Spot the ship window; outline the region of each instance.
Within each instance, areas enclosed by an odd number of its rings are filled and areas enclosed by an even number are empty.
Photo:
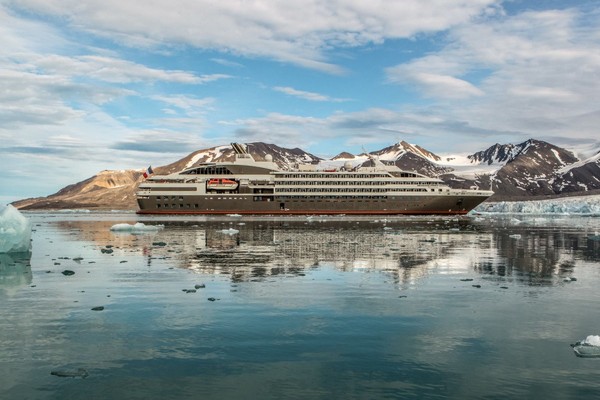
[[[157,204],[157,208],[161,208],[161,204]]]

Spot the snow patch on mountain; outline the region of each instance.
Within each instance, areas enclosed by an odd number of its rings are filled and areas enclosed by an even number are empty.
[[[439,163],[442,159],[441,157],[417,145],[411,144],[404,141],[395,144],[378,151],[370,153],[381,159],[386,160],[396,160],[408,153],[411,153],[427,160],[433,163]]]
[[[558,175],[559,174],[565,174],[575,168],[581,167],[589,163],[600,163],[600,152],[596,153],[598,154],[593,155],[586,159],[582,160],[579,161],[572,164],[568,164],[556,171]]]
[[[201,160],[215,160],[223,156],[223,154],[226,150],[230,150],[232,146],[226,145],[222,146],[218,146],[213,148],[198,152],[192,156],[184,168],[189,168],[193,166]]]

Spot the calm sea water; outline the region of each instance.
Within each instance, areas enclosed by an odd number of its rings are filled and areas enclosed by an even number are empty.
[[[0,255],[0,399],[9,399],[481,399],[575,399],[600,398],[600,359],[576,358],[569,344],[600,331],[600,218],[543,217],[413,218],[296,217],[290,218],[227,217],[155,218],[116,213],[92,214],[26,214],[34,223],[32,255]],[[141,222],[150,225],[164,224],[160,231],[135,234],[110,231],[113,224]]]

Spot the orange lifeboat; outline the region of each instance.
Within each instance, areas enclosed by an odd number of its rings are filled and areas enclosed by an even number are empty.
[[[233,190],[237,188],[239,183],[233,180],[221,178],[212,178],[214,179],[210,179],[207,183],[207,189],[216,190]]]

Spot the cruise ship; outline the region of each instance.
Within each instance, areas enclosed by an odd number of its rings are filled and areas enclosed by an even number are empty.
[[[287,170],[280,168],[268,154],[264,160],[255,160],[243,144],[231,143],[236,157],[232,162],[206,162],[172,174],[151,176],[139,185],[136,195],[140,214],[261,214],[265,215],[320,214],[376,215],[465,214],[492,195],[493,191],[476,189],[452,189],[441,180],[402,170],[395,165],[389,165],[370,155],[370,166],[353,166],[349,161],[339,168],[319,169],[313,164],[301,164]]]

